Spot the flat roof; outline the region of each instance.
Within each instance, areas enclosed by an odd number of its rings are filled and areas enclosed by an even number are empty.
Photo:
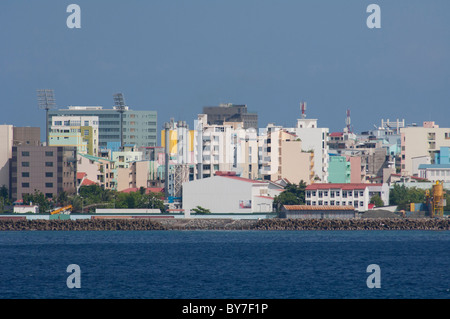
[[[313,183],[315,184],[308,185],[305,190],[322,190],[337,189],[348,190],[352,190],[359,189],[357,190],[366,189],[367,187],[382,186],[382,184],[380,183]]]

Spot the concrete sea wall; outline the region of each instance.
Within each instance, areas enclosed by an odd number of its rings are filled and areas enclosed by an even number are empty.
[[[279,218],[256,220],[212,219],[159,219],[155,220],[148,218],[135,218],[133,219],[103,219],[81,220],[24,220],[4,219],[0,220],[0,231],[37,230],[115,230],[450,230],[450,219],[446,218],[437,219],[425,218],[415,218],[411,219],[395,218],[369,218],[341,220],[337,219],[279,219]]]

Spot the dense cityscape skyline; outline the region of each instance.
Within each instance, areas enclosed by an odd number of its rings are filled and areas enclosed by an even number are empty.
[[[68,3],[49,0],[37,3],[29,1],[0,4],[1,20],[0,37],[5,49],[0,52],[1,69],[0,80],[3,95],[2,124],[45,127],[45,114],[37,107],[36,90],[46,88],[54,89],[58,108],[64,108],[69,105],[99,105],[109,108],[113,105],[113,93],[123,92],[127,103],[133,110],[154,110],[158,112],[158,127],[171,118],[193,122],[204,106],[213,106],[222,103],[247,104],[249,111],[258,112],[260,128],[271,122],[284,126],[293,126],[300,115],[300,101],[307,101],[307,118],[318,118],[320,127],[329,127],[331,131],[341,131],[345,124],[346,109],[350,109],[354,131],[370,130],[383,119],[404,119],[408,123],[433,120],[442,127],[449,127],[448,112],[450,63],[447,58],[450,52],[450,23],[446,16],[450,3],[443,1],[416,1],[376,2],[381,8],[381,29],[369,29],[366,25],[368,2],[354,1],[339,2],[287,1],[280,4],[267,1],[206,1],[146,3],[135,1],[77,2],[81,9],[81,29],[69,29],[66,25]]]

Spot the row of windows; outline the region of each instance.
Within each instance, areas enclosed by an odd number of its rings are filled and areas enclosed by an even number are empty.
[[[30,183],[26,182],[25,182],[23,183],[22,184],[22,188],[28,188],[30,187]],[[53,183],[45,183],[45,187],[48,188],[53,188]]]
[[[45,167],[52,167],[54,166],[54,162],[45,162]],[[30,162],[22,162],[21,165],[22,163],[22,167],[30,167]]]
[[[99,139],[104,140],[110,140],[115,139],[113,140],[118,140],[120,139],[120,135],[99,135]],[[142,139],[155,139],[157,138],[156,135],[151,135],[145,136],[139,135],[141,136],[131,135],[127,138],[133,139],[137,139],[135,138],[139,137]],[[124,135],[123,136],[126,140],[127,136],[128,135]]]
[[[444,175],[450,176],[450,170],[444,171],[446,170],[430,170],[429,172],[431,177],[438,176],[446,176]]]
[[[81,126],[81,121],[73,121],[65,120],[64,122],[64,126]],[[54,126],[62,126],[63,124],[63,122],[61,121],[54,121]],[[84,126],[91,126],[90,122],[85,120],[84,122]],[[98,122],[96,121],[92,121],[92,125],[98,125]]]
[[[306,203],[306,205],[313,206],[319,205],[320,206],[324,205],[327,206],[327,205],[334,206],[338,206],[342,205],[343,206],[350,205],[356,207],[354,208],[360,207],[364,207],[364,202],[362,201],[347,201],[341,201],[343,202],[331,200],[330,202],[326,201],[322,201],[320,200],[316,202],[317,201],[311,201],[307,200]]]
[[[31,177],[30,176],[30,172],[22,172],[22,177],[27,178]],[[53,173],[54,172],[45,172],[45,177],[49,177],[50,178],[54,176]]]
[[[22,156],[24,157],[28,157],[30,156],[30,152],[28,151],[22,151]],[[53,151],[46,151],[45,154],[45,156],[50,157],[54,156],[53,155]]]
[[[312,196],[314,196],[318,195],[319,198],[326,197],[330,196],[328,197],[334,198],[335,196],[338,197],[341,195],[341,191],[327,191],[329,190],[319,191],[314,190],[312,191],[307,191],[306,193],[306,197],[309,198]],[[364,195],[364,191],[356,191],[358,190],[353,191],[343,190],[342,193],[342,197],[345,198],[353,196],[353,194],[356,199],[358,196],[363,197]]]

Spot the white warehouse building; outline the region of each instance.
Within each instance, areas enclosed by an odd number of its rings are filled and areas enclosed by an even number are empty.
[[[273,202],[273,194],[274,190],[269,189],[269,182],[257,181],[244,178],[238,176],[219,173],[215,176],[196,180],[183,183],[182,190],[182,206],[186,214],[190,213],[192,209],[198,206],[209,210],[213,213],[240,213],[268,213],[272,212]]]

